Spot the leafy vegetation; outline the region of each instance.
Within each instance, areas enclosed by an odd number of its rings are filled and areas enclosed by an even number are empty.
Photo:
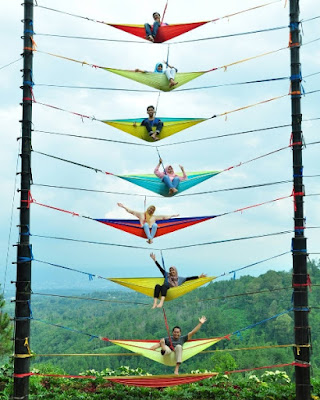
[[[252,351],[238,349],[290,344],[294,343],[293,315],[292,311],[276,316],[292,307],[291,273],[270,271],[258,277],[243,276],[237,280],[214,282],[166,305],[166,313],[169,326],[180,325],[184,334],[188,332],[197,324],[198,317],[205,314],[208,320],[197,334],[197,338],[231,335],[230,340],[222,340],[213,347],[182,364],[180,373],[187,373],[193,370],[206,370],[220,372],[219,378],[215,378],[191,385],[161,390],[154,390],[143,388],[128,388],[106,382],[102,376],[113,371],[116,375],[126,370],[125,365],[129,365],[131,371],[146,371],[154,375],[173,372],[173,368],[164,366],[106,342],[93,337],[94,335],[116,339],[159,339],[167,334],[161,309],[151,310],[152,300],[132,291],[118,291],[98,292],[85,295],[87,299],[73,299],[45,296],[33,296],[32,303],[33,317],[31,339],[31,349],[37,356],[32,359],[32,367],[44,372],[76,374],[92,369],[98,377],[95,381],[32,377],[31,390],[35,399],[40,392],[47,399],[77,398],[82,399],[106,398],[115,399],[157,398],[202,399],[294,399],[294,385],[282,377],[286,376],[292,380],[294,371],[292,367],[283,368],[276,376],[273,371],[251,374],[233,374],[223,379],[223,372],[293,362],[292,347],[276,347],[256,349]],[[314,379],[314,396],[319,396],[320,390],[319,372],[320,356],[317,350],[320,337],[318,305],[320,298],[320,291],[317,286],[320,282],[320,263],[310,262],[308,267],[313,286],[309,299],[311,310],[309,317],[313,340],[312,371]],[[89,354],[91,356],[55,356],[55,354]],[[63,390],[66,397],[58,397],[58,388]],[[254,325],[258,322],[269,318],[267,322]],[[2,374],[2,383],[7,378]],[[8,380],[6,387],[11,387]],[[61,325],[56,327],[49,324]]]

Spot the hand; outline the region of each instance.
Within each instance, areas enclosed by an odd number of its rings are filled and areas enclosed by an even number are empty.
[[[135,121],[133,124],[134,127],[137,127],[137,123]]]
[[[172,217],[179,217],[180,214],[175,214],[177,215],[172,215]]]
[[[162,162],[162,159],[160,157],[159,160],[159,166]]]
[[[203,272],[200,276],[199,274],[199,278],[203,278],[207,276],[207,274],[203,274]]]
[[[205,316],[201,316],[203,317],[199,318],[199,322],[202,324],[206,322],[207,320]]]
[[[156,257],[154,253],[150,253],[150,257],[152,258],[155,263],[156,261]]]
[[[117,203],[118,206],[122,208],[125,208],[123,204],[121,203]]]
[[[179,165],[180,168],[183,172],[184,168],[182,165]]]

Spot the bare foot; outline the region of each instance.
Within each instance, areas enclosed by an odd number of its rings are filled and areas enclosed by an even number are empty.
[[[169,87],[172,87],[177,85],[179,83],[174,81],[169,83]]]
[[[173,189],[175,188],[170,188],[169,190],[169,194],[172,195],[173,193]]]
[[[156,132],[151,135],[151,136],[155,142],[156,141],[160,139],[158,138]]]
[[[162,306],[164,305],[160,303],[155,307],[160,308],[164,307]]]
[[[173,194],[178,192],[178,189],[176,188],[172,188],[172,192]]]
[[[174,375],[179,375],[179,370],[174,369],[176,370],[174,370]]]
[[[148,239],[147,242],[147,243],[152,244],[153,242],[153,240],[152,239]]]
[[[152,35],[148,35],[150,36],[147,36],[147,40],[152,41],[150,42],[154,42],[154,37]]]
[[[152,307],[152,309],[155,309],[157,306],[155,303]]]

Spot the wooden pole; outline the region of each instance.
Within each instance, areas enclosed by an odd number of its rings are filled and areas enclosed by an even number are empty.
[[[33,32],[33,0],[25,0],[23,4],[24,8],[24,30],[22,38],[24,44],[23,55],[24,59],[23,66],[23,81],[22,118],[21,122],[22,126],[21,149],[21,161],[20,206],[19,241],[17,245],[17,263],[16,286],[15,309],[15,334],[14,338],[15,344],[14,371],[14,388],[13,399],[18,400],[25,400],[29,398],[29,385],[30,359],[29,355],[30,351],[30,326],[31,310],[30,306],[31,292],[31,267],[32,253],[29,234],[30,224],[30,219],[29,196],[32,178],[31,171],[31,144],[32,122],[32,90],[33,44],[32,40]],[[19,377],[19,374],[26,374],[26,377]],[[24,355],[24,357],[19,357],[19,355]]]
[[[299,345],[310,345],[310,329],[308,321],[308,298],[309,282],[307,270],[307,243],[304,233],[305,223],[303,203],[304,192],[302,154],[303,142],[303,137],[301,127],[302,118],[301,105],[301,75],[300,52],[301,38],[299,26],[299,0],[290,0],[290,38],[289,42],[291,61],[291,100],[292,122],[292,141],[293,163],[293,188],[294,210],[294,229],[295,233],[292,242],[293,270],[294,312],[294,331],[296,347],[294,349],[295,361],[299,364],[295,368],[296,400],[311,400],[310,371],[310,347],[299,347]]]

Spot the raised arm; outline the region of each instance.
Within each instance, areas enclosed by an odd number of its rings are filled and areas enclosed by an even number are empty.
[[[183,177],[179,180],[186,180],[187,179],[187,175],[186,174],[183,166],[181,165],[179,165],[180,168],[183,174]]]
[[[153,260],[157,266],[164,277],[165,277],[165,271],[158,262],[157,263],[156,257],[154,253],[150,253],[150,256]]]
[[[164,173],[160,171],[159,172],[159,168],[162,162],[162,159],[160,158],[158,163],[154,170],[154,174],[161,179],[162,177],[163,179]]]
[[[130,209],[125,206],[121,203],[117,203],[118,206],[122,208],[129,213],[137,217],[138,218],[140,218],[140,215],[141,213]]]
[[[198,332],[201,327],[206,321],[207,320],[205,316],[201,316],[203,317],[199,318],[199,323],[192,331],[188,333],[188,340],[190,340],[194,334]]]

